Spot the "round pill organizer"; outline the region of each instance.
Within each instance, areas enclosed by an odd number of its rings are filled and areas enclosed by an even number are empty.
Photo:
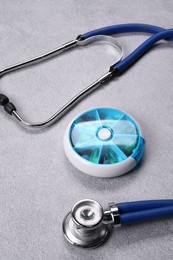
[[[143,155],[145,142],[142,136],[141,129],[135,120],[128,114],[120,110],[113,108],[95,108],[90,110],[86,111],[79,115],[70,123],[65,132],[64,139],[64,149],[68,159],[74,166],[82,172],[97,177],[113,177],[121,175],[129,171],[135,167]]]

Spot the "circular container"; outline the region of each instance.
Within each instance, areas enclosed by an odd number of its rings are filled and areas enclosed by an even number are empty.
[[[131,116],[120,110],[113,108],[95,108],[84,112],[76,117],[68,126],[65,132],[64,139],[64,149],[67,157],[74,166],[82,172],[97,177],[115,177],[123,174],[133,169],[140,160],[143,154],[145,142],[138,124]]]

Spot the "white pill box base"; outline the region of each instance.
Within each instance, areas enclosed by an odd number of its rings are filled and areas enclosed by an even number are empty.
[[[131,170],[136,166],[136,162],[134,158],[130,157],[126,160],[122,162],[116,163],[118,164],[108,165],[97,165],[93,163],[87,161],[82,158],[76,153],[74,151],[69,141],[69,136],[70,124],[66,131],[64,137],[64,150],[67,157],[70,162],[78,169],[82,172],[96,177],[106,178],[110,178],[122,175],[122,174],[126,173]]]

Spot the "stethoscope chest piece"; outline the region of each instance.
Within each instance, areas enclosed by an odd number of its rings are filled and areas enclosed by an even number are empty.
[[[92,248],[100,246],[107,238],[109,234],[110,229],[111,228],[106,225],[102,223],[103,218],[104,214],[103,210],[100,204],[95,201],[87,199],[83,200],[82,200],[75,204],[71,212],[64,218],[63,225],[63,231],[66,238],[71,244],[81,247],[86,248]]]
[[[124,112],[113,108],[98,108],[96,109],[92,109],[81,114],[74,119],[71,124],[67,127],[64,138],[64,149],[68,158],[73,165],[81,171],[90,175],[98,177],[113,177],[121,175],[133,169],[142,157],[144,150],[144,140],[139,126],[133,118]]]
[[[63,232],[66,238],[71,244],[85,248],[94,248],[99,246],[106,241],[112,231],[114,226],[120,227],[126,225],[133,224],[165,217],[165,218],[173,216],[173,200],[160,200],[138,201],[127,202],[115,204],[114,202],[108,203],[108,208],[104,210],[99,203],[93,200],[89,199],[83,199],[76,203],[69,214],[64,218],[63,225]]]

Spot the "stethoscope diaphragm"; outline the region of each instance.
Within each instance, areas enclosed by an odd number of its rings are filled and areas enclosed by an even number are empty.
[[[110,226],[106,225],[103,223],[104,213],[102,206],[97,202],[93,200],[89,199],[84,199],[75,204],[71,211],[64,218],[62,227],[65,238],[72,244],[80,247],[87,248],[94,248],[100,246],[108,237],[111,231],[111,230]]]
[[[113,177],[121,175],[133,169],[142,157],[144,150],[144,140],[139,126],[133,118],[124,112],[114,108],[96,108],[84,112],[76,117],[69,125],[66,130],[64,138],[64,149],[68,159],[73,165],[81,171],[90,175],[98,177]]]

